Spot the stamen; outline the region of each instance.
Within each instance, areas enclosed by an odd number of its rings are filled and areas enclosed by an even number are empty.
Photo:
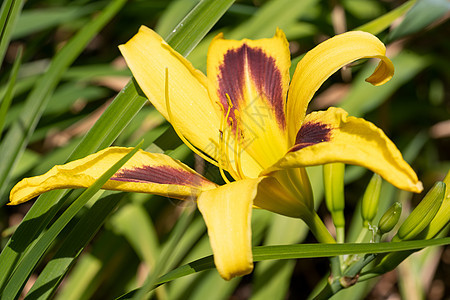
[[[224,135],[226,134],[225,123],[226,122],[223,114],[225,110],[222,104],[223,103],[218,102],[217,103],[220,107],[222,111],[221,123],[219,133],[219,152],[220,150],[219,158],[218,163],[219,161],[219,171],[223,179],[226,183],[230,183],[224,172],[222,161],[223,157],[225,162],[229,166],[231,164],[228,158],[229,158],[228,153],[224,153],[225,139]],[[228,171],[232,177],[236,180],[237,177],[233,169],[229,170]],[[229,108],[227,112],[227,116],[229,114],[230,108]]]
[[[241,135],[242,130],[240,128],[240,123],[239,125],[240,119],[239,112],[240,111],[236,110],[234,111],[236,122],[236,130],[235,145],[234,149],[235,165],[237,171],[241,179],[246,178],[242,170],[240,158],[240,151]]]
[[[227,103],[229,107],[230,109],[230,107],[233,108],[233,105],[230,97],[228,93],[225,93],[227,101]]]
[[[224,140],[224,119],[223,114],[224,108],[222,104],[221,103],[217,103],[221,106],[222,112],[221,123],[219,133],[219,161],[218,159],[219,167],[219,171],[221,175],[221,176],[226,183],[230,183],[224,172],[222,165],[223,152]],[[225,159],[227,158],[226,156]]]
[[[178,136],[183,142],[185,144],[195,153],[206,161],[216,166],[219,166],[219,163],[207,156],[201,152],[190,143],[181,133],[177,128],[177,126],[174,126],[172,123],[173,116],[170,107],[169,95],[168,74],[168,69],[166,66],[165,71],[165,95],[164,93],[165,99],[166,108],[168,115],[168,120],[173,126],[174,131],[175,131]]]

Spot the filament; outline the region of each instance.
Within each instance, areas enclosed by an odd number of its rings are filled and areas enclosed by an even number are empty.
[[[236,130],[235,145],[234,150],[235,164],[236,170],[240,177],[241,178],[245,178],[245,176],[243,173],[241,165],[240,157],[240,153],[239,149],[241,141],[241,135],[242,131],[240,128],[239,120],[240,122],[240,117],[237,110],[235,110]]]
[[[229,160],[227,143],[226,139],[230,136],[228,135],[230,134],[226,135],[227,131],[225,126],[227,118],[229,115],[231,108],[229,104],[225,118],[223,114],[225,110],[222,104],[223,103],[217,102],[217,103],[220,107],[222,111],[221,123],[219,133],[220,133],[219,140],[219,149],[220,153],[219,155],[220,159],[218,160],[219,164],[219,171],[223,179],[226,183],[230,183],[224,172],[224,170],[222,162],[224,161],[227,166],[231,165],[231,162]],[[228,171],[232,177],[236,180],[237,176],[238,177],[232,168],[231,167]],[[224,160],[221,159],[224,158]],[[225,149],[223,148],[226,147]]]

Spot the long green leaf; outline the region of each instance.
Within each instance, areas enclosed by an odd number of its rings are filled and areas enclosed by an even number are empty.
[[[99,2],[88,5],[80,6],[68,6],[64,7],[26,10],[23,12],[18,20],[14,31],[12,35],[13,39],[23,38],[37,32],[62,24],[66,24],[77,19],[85,16],[100,8]]]
[[[71,204],[67,210],[57,219],[36,244],[27,254],[20,263],[14,273],[12,274],[11,279],[6,286],[3,292],[3,296],[6,299],[14,299],[18,297],[23,286],[40,259],[45,252],[57,236],[79,211],[101,188],[140,148],[143,142],[142,142],[112,166],[91,186],[83,192],[81,196]]]
[[[24,299],[48,299],[54,292],[70,267],[81,251],[103,224],[107,217],[117,205],[123,197],[123,194],[119,194],[112,192],[107,192],[98,200],[94,204],[80,220],[75,227],[66,238],[64,243],[58,250],[50,262],[46,266]]]
[[[359,30],[368,32],[376,35],[383,31],[391,25],[393,21],[400,17],[410,10],[416,2],[418,0],[410,0],[402,5],[393,10],[392,10],[380,17],[353,30]]]
[[[253,248],[253,257],[254,261],[258,261],[278,259],[292,259],[307,258],[330,257],[341,255],[372,253],[385,253],[389,252],[421,249],[425,247],[446,245],[450,244],[450,237],[430,240],[424,240],[390,243],[357,243],[335,244],[297,244],[291,245],[263,246]],[[180,267],[170,272],[163,276],[158,280],[157,284],[161,284],[175,279],[184,276],[208,269],[214,268],[213,256],[209,256]]]
[[[13,66],[8,84],[6,92],[3,99],[2,100],[0,108],[0,137],[2,133],[4,128],[6,115],[8,111],[12,101],[14,94],[14,88],[17,77],[18,71],[21,64],[22,56],[22,48],[20,48],[17,54],[17,56]]]
[[[440,246],[450,244],[450,237],[442,238],[430,240],[421,240],[401,242],[381,243],[358,243],[336,244],[298,244],[292,245],[262,246],[253,248],[253,257],[254,261],[260,261],[276,259],[293,259],[308,258],[331,257],[340,255],[372,253],[382,253],[411,250],[416,250],[432,246]],[[196,273],[202,271],[214,268],[213,256],[211,255],[197,260],[173,270],[161,277],[156,283],[158,285],[163,284],[181,277]],[[120,300],[129,299],[139,290],[135,290],[126,294],[119,298]]]
[[[3,60],[11,38],[12,33],[16,24],[18,18],[21,12],[24,2],[23,0],[7,0],[3,2],[0,12],[0,67],[2,66]]]
[[[229,7],[233,4],[234,0],[224,0],[220,1],[208,0],[203,0],[196,5],[191,11],[174,29],[168,36],[167,39],[170,45],[180,53],[186,57],[194,47],[187,46],[190,44],[185,41],[189,41],[194,44],[198,44],[201,40],[209,31],[222,15],[226,12]],[[181,29],[184,34],[178,34]]]
[[[447,0],[419,0],[408,12],[405,17],[401,24],[394,29],[389,35],[389,41],[395,40],[400,38],[417,32],[423,29],[432,23],[436,21],[441,18],[450,11],[450,2]]]

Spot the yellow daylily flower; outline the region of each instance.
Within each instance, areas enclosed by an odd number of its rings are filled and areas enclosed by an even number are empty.
[[[207,225],[216,266],[221,276],[226,279],[250,273],[253,267],[250,224],[252,208],[257,207],[292,217],[302,218],[321,242],[335,242],[315,212],[310,184],[304,167],[335,162],[341,162],[363,166],[377,173],[398,188],[418,193],[423,189],[415,173],[403,159],[399,151],[383,132],[371,123],[359,118],[351,117],[338,107],[305,115],[308,104],[315,92],[328,77],[341,67],[360,58],[378,58],[381,62],[367,81],[375,85],[383,84],[391,78],[394,70],[391,62],[385,55],[385,47],[374,35],[362,32],[348,32],[329,39],[307,53],[298,65],[291,83],[289,79],[290,55],[287,39],[281,30],[277,30],[274,37],[260,40],[225,40],[221,33],[211,42],[207,59],[207,76],[194,68],[185,58],[175,51],[157,34],[143,25],[132,39],[119,47],[137,82],[150,101],[172,125],[182,139],[192,150],[219,168],[226,184],[219,187],[182,163],[162,154],[156,154],[140,151],[105,184],[104,189],[151,193],[180,199],[195,198]],[[19,204],[49,190],[65,188],[89,187],[108,167],[129,152],[130,148],[112,147],[62,166],[56,166],[44,175],[22,180],[11,191],[10,204]]]

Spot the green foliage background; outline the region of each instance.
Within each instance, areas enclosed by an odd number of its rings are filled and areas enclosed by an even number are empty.
[[[450,169],[450,49],[449,2],[445,0],[394,1],[320,0],[223,1],[163,0],[136,1],[36,0],[24,1],[3,0],[0,18],[0,125],[1,131],[0,152],[0,233],[0,293],[5,300],[27,295],[26,299],[113,299],[143,285],[142,293],[156,282],[159,276],[176,267],[211,254],[205,226],[193,203],[180,203],[163,197],[100,191],[91,198],[83,198],[82,191],[59,191],[48,193],[35,202],[13,207],[5,206],[10,188],[23,177],[42,174],[54,165],[78,158],[110,145],[133,146],[144,137],[142,148],[155,152],[163,152],[186,162],[217,182],[222,179],[215,169],[198,161],[180,141],[169,125],[139,93],[116,47],[134,35],[141,24],[152,27],[198,68],[205,71],[208,42],[220,31],[229,39],[272,37],[277,26],[284,30],[290,43],[294,68],[300,56],[326,38],[346,30],[360,29],[374,33],[385,43],[396,68],[394,79],[382,87],[373,87],[363,81],[373,69],[373,64],[359,62],[332,76],[319,91],[310,109],[323,109],[330,105],[342,106],[351,115],[364,117],[383,129],[402,151],[428,189]],[[183,277],[158,288],[152,297],[162,299],[304,299],[326,279],[328,267],[327,259],[284,259],[258,262],[252,275],[224,282],[214,269]],[[430,299],[441,299],[450,295],[450,249],[429,248],[410,258],[396,272],[377,279],[366,281],[338,294],[332,298],[374,299],[381,293],[426,296]],[[252,222],[254,245],[295,244],[314,241],[301,221],[255,209]],[[346,167],[347,241],[354,241],[361,227],[358,203],[371,176],[367,170],[357,167]],[[398,191],[384,182],[379,216],[396,200],[401,201],[406,211],[411,210],[421,197]],[[321,202],[323,193],[321,167],[308,168],[319,213],[325,221],[330,217]],[[384,281],[392,284],[384,291],[379,287]],[[425,270],[428,278],[421,279]]]

